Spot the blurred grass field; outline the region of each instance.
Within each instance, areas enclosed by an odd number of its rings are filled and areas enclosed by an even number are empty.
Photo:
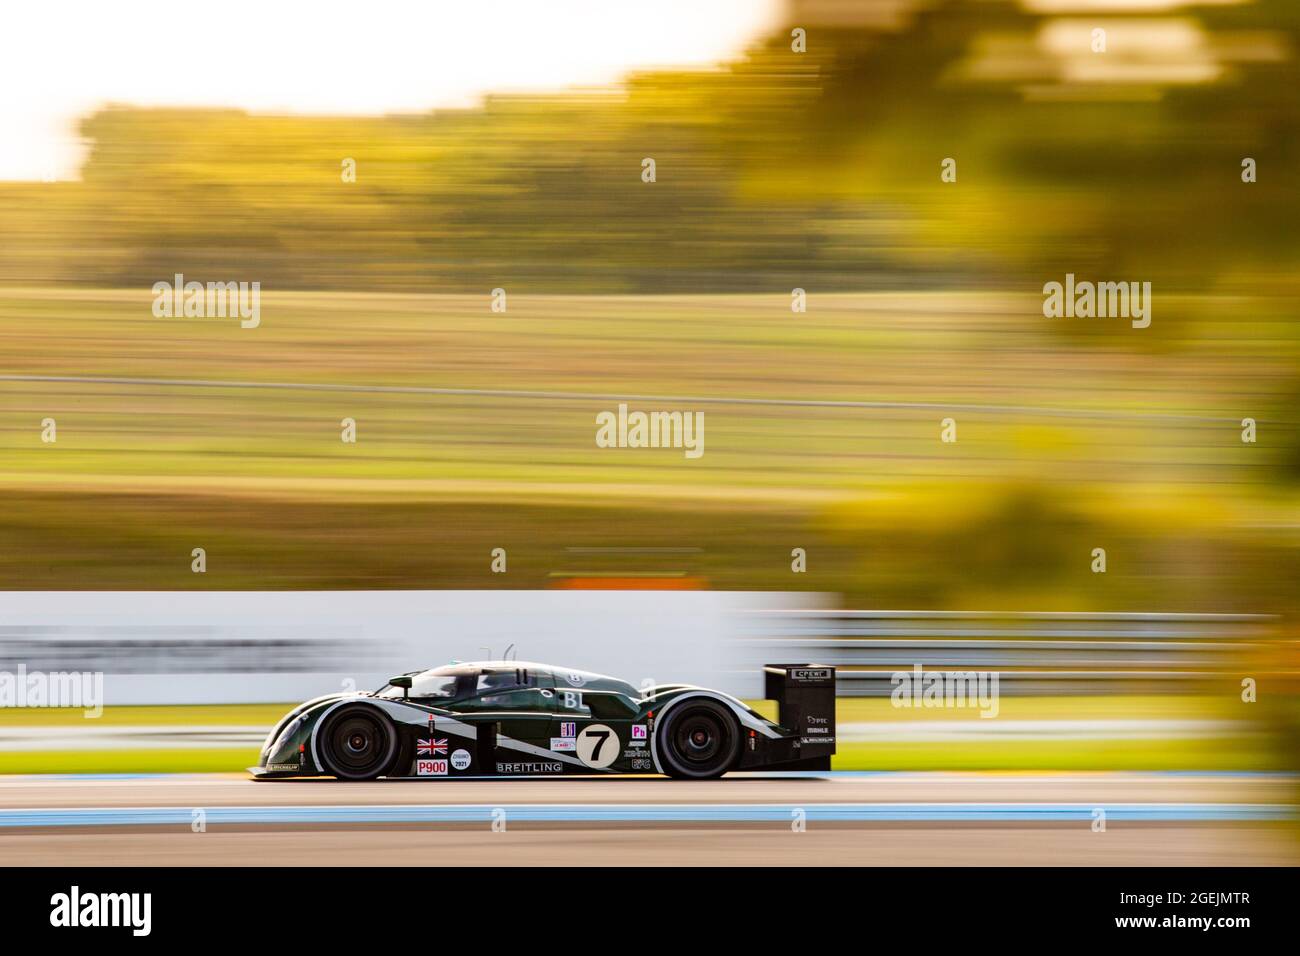
[[[1152,367],[1123,350],[1153,346],[1115,327],[1092,348],[1078,348],[1041,316],[1039,296],[978,294],[814,295],[808,314],[791,314],[788,295],[627,297],[515,296],[506,314],[490,313],[488,297],[284,293],[264,295],[262,327],[246,331],[230,320],[152,318],[148,292],[0,292],[0,332],[4,374],[559,392],[580,397],[368,393],[51,382],[0,382],[7,485],[278,494],[488,497],[508,493],[515,499],[639,497],[798,503],[894,490],[916,481],[1013,477],[1166,486],[1183,495],[1249,476],[1267,454],[1240,446],[1239,417],[1269,418],[1272,396],[1289,381],[1299,349],[1287,346],[1283,315],[1271,331],[1268,302],[1255,303],[1255,334],[1228,341],[1191,337]],[[595,449],[593,419],[619,396],[666,396],[640,405],[706,409],[706,454],[696,462],[675,453],[623,454]],[[922,403],[924,408],[702,404],[707,399]],[[1213,307],[1191,297],[1164,305],[1212,321]],[[57,446],[41,443],[37,425],[46,416],[61,422]],[[958,442],[939,444],[940,419],[957,418]],[[358,444],[338,440],[343,417],[358,420]]]
[[[566,563],[566,547],[628,544],[698,548],[674,568],[721,588],[825,589],[883,606],[1272,610],[1294,558],[1300,491],[1280,480],[1294,441],[1278,398],[1294,375],[1300,348],[1284,302],[1168,296],[1161,305],[1179,320],[1140,338],[1124,324],[1066,330],[1041,316],[1038,296],[987,293],[810,294],[808,313],[791,314],[788,295],[511,296],[506,314],[490,311],[490,296],[267,292],[261,328],[244,331],[235,320],[154,319],[148,291],[0,289],[0,374],[517,391],[520,395],[399,393],[0,380],[0,483],[9,505],[0,517],[0,588],[153,588],[546,587],[565,573],[600,570]],[[704,410],[705,456],[689,461],[677,450],[597,449],[594,416],[635,395],[633,407]],[[1101,581],[1077,555],[1103,539],[1120,559]],[[490,575],[485,556],[498,545],[511,553],[510,575]],[[790,575],[788,554],[796,544],[815,556],[806,575]],[[206,547],[210,569],[201,580],[188,571],[193,547]],[[1252,320],[1221,332],[1222,310],[1248,310]],[[882,405],[745,404],[753,400],[878,402]],[[1240,417],[1260,420],[1260,442],[1240,441]],[[342,419],[356,419],[358,443],[340,442]],[[955,418],[958,441],[940,442],[941,420]],[[45,419],[57,421],[57,443],[40,440]]]
[[[956,743],[852,742],[841,740],[833,765],[837,770],[1225,770],[1286,770],[1261,738],[1243,733],[1202,738],[991,740]],[[257,763],[257,747],[172,749],[0,751],[0,773],[86,773],[233,772]],[[1227,698],[1164,696],[1120,697],[1002,698],[999,722],[1055,720],[1237,720],[1240,706]],[[243,725],[270,728],[292,704],[153,707],[106,707],[95,725],[166,726]],[[981,720],[975,712],[946,709],[903,711],[893,708],[887,698],[841,698],[836,708],[839,724],[871,722]],[[78,727],[87,723],[80,710],[0,709],[0,735],[6,727]],[[760,712],[775,717],[773,702],[754,702]]]

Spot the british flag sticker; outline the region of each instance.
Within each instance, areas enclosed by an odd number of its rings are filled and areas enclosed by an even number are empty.
[[[447,754],[447,739],[417,739],[417,754],[433,756]]]

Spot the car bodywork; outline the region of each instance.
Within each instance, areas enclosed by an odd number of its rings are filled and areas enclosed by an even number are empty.
[[[267,736],[254,777],[267,779],[331,775],[351,780],[377,777],[534,776],[667,773],[676,776],[712,777],[732,769],[828,769],[835,749],[834,668],[818,665],[770,665],[765,668],[766,697],[777,702],[777,720],[769,720],[731,694],[689,685],[655,685],[642,691],[625,681],[585,671],[514,660],[455,664],[396,677],[377,692],[332,695],[309,700],[288,713]],[[718,752],[706,772],[695,773],[677,757],[704,735],[682,722],[699,718],[735,751]],[[350,762],[352,746],[368,734],[375,739],[370,761]]]

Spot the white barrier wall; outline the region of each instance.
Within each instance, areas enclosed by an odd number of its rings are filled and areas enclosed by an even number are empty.
[[[500,657],[512,642],[519,658],[615,675],[638,685],[643,681],[698,683],[749,698],[761,696],[762,682],[753,648],[745,649],[742,611],[819,605],[818,596],[755,592],[553,590],[549,591],[166,592],[0,592],[0,672],[103,672],[105,705],[297,701],[344,689],[375,689],[396,673],[461,660]]]

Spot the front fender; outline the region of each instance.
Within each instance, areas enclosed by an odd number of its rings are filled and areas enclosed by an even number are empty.
[[[780,734],[774,725],[733,696],[705,688],[677,686],[657,694],[653,692],[648,700],[654,714],[655,726],[659,726],[665,715],[676,705],[684,700],[704,698],[716,700],[724,704],[732,710],[742,727],[773,739],[778,738]],[[650,734],[651,756],[657,772],[664,773],[658,752],[657,741],[658,733]]]
[[[332,694],[312,699],[290,710],[273,728],[264,742],[257,767],[247,768],[254,777],[314,776],[323,772],[314,754],[314,733],[321,716],[339,703],[364,698],[365,694]]]
[[[363,702],[373,706],[388,716],[399,728],[412,722],[413,715],[417,724],[424,721],[430,714],[429,710],[405,701],[365,695],[351,695],[331,701],[315,714],[310,722],[312,726],[309,743],[307,749],[316,768],[324,768],[319,756],[316,733],[330,713],[342,706],[353,703]],[[324,769],[319,769],[317,773],[324,773]]]

